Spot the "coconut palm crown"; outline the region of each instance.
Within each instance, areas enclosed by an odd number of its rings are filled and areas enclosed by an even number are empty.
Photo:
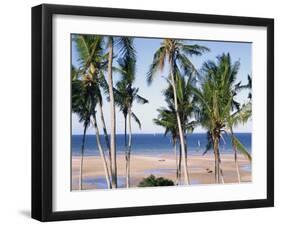
[[[207,149],[213,147],[215,158],[215,175],[216,183],[223,182],[223,175],[221,167],[221,163],[219,145],[220,141],[227,132],[231,112],[235,109],[239,109],[240,104],[234,100],[237,75],[239,69],[240,63],[237,61],[232,64],[230,54],[223,54],[218,56],[216,62],[212,61],[208,61],[204,63],[202,69],[203,77],[199,88],[190,87],[198,99],[199,107],[197,114],[200,124],[208,130],[208,142]]]
[[[147,74],[147,80],[148,84],[151,84],[154,78],[158,73],[163,71],[165,64],[168,63],[169,69],[169,73],[167,79],[171,85],[173,90],[174,98],[175,111],[176,115],[179,133],[180,142],[182,153],[185,149],[185,144],[183,130],[178,108],[177,87],[178,89],[175,79],[177,72],[182,71],[183,75],[189,76],[192,74],[197,74],[197,70],[188,57],[195,55],[200,55],[209,49],[203,46],[186,44],[186,42],[181,40],[169,39],[164,39],[159,48],[154,55],[152,63]],[[190,184],[187,164],[186,160],[184,166],[184,171],[185,183]],[[187,155],[184,152],[183,155]]]

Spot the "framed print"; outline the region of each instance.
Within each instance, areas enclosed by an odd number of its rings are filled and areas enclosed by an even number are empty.
[[[265,207],[274,206],[274,19],[194,14],[183,13],[43,4],[32,8],[32,217],[41,221],[47,221],[156,214]]]

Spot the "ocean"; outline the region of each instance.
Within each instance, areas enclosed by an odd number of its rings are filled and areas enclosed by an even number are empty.
[[[164,136],[164,134],[132,134],[132,154],[153,156],[158,155],[169,154],[173,154],[173,149],[171,140],[170,136]],[[207,141],[206,133],[193,133],[187,135],[188,153],[190,155],[201,155],[204,153]],[[85,150],[84,154],[87,156],[100,156],[96,145],[96,140],[95,135],[86,135]],[[82,135],[72,135],[72,156],[79,156],[81,153]],[[251,133],[236,133],[236,135],[240,141],[251,154]],[[220,145],[220,153],[232,153],[232,146],[230,138],[228,136],[224,136],[224,141],[221,140]],[[124,154],[124,134],[116,134],[116,144],[117,154]],[[101,137],[102,145],[106,147],[103,134]],[[212,150],[209,151],[211,154]]]

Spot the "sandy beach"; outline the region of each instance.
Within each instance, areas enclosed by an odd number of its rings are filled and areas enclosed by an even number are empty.
[[[136,187],[143,178],[152,174],[158,177],[164,177],[175,181],[176,177],[175,157],[172,155],[160,155],[156,156],[134,155],[131,156],[131,187]],[[192,185],[205,184],[215,184],[214,165],[214,158],[212,154],[206,155],[190,155],[188,158],[188,165],[191,183]],[[91,189],[100,188],[97,184],[104,180],[104,172],[102,162],[100,156],[84,156],[83,179],[83,189]],[[221,157],[224,180],[225,183],[237,183],[237,177],[235,165],[233,158],[233,154],[222,154]],[[243,156],[239,154],[238,159],[241,178],[241,182],[251,182],[251,169],[249,166],[249,161]],[[78,189],[80,158],[79,156],[72,156],[72,189],[74,190]],[[120,179],[120,186],[122,186],[125,176],[125,159],[124,155],[118,155],[117,160],[118,164],[118,176]]]

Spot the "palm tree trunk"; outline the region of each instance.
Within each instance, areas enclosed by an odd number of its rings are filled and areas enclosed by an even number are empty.
[[[187,159],[187,138],[185,133],[184,136],[184,144],[185,150],[184,148],[185,154],[184,159],[186,167],[188,166]],[[187,173],[189,183],[192,183],[190,181],[189,172],[188,170]]]
[[[84,126],[83,136],[82,141],[81,154],[80,169],[79,185],[79,190],[82,190],[83,188],[83,168],[84,156],[84,152],[85,138],[86,134],[87,126]]]
[[[128,152],[127,137],[127,114],[124,114],[124,140],[125,156],[125,165],[126,163],[125,167],[126,181],[126,186],[128,189]]]
[[[99,107],[99,111],[102,125],[103,129],[104,137],[105,137],[106,145],[108,149],[109,163],[109,168],[110,178],[112,177],[111,175],[112,171],[111,166],[112,168],[112,162],[110,152],[110,144],[109,137],[107,131],[105,122],[104,117],[102,105],[100,101],[98,103]]]
[[[237,149],[235,144],[235,151],[234,155],[235,163],[236,171],[237,173],[238,183],[241,183],[241,177],[240,173],[238,160],[237,157]]]
[[[110,144],[109,137],[108,135],[106,126],[103,112],[103,108],[101,103],[100,101],[98,102],[99,108],[100,117],[103,129],[103,132],[105,137],[106,145],[109,151],[110,149]]]
[[[130,159],[132,143],[132,133],[131,122],[132,114],[131,107],[129,107],[128,112],[128,117],[129,115],[128,120],[129,133],[128,146],[127,157],[126,166],[126,185],[128,189],[130,186]]]
[[[214,136],[213,135],[214,148],[215,164],[215,179],[216,183],[219,183],[220,181],[220,175],[219,160],[218,145],[218,138]]]
[[[224,184],[224,179],[222,167],[221,162],[220,152],[218,148],[218,158],[219,170],[222,184]]]
[[[127,114],[125,114],[124,117],[124,139],[125,153],[127,152]]]
[[[177,95],[176,91],[174,75],[173,72],[171,74],[171,77],[174,97],[175,110],[176,112],[177,123],[179,131],[180,143],[181,147],[182,155],[185,156],[185,148],[183,134],[182,126],[178,110]],[[188,162],[184,161],[184,172],[185,184],[190,184],[189,180],[188,171],[187,163]],[[173,68],[173,66],[171,63],[171,68]],[[170,70],[172,71],[172,69]]]
[[[181,168],[182,164],[182,153],[181,149],[182,151],[181,146],[179,146],[179,160],[178,164],[179,178],[179,184],[181,184],[181,178],[182,172]]]
[[[109,39],[109,46],[108,65],[108,77],[109,89],[110,105],[111,127],[110,146],[110,152],[112,164],[112,168],[111,166],[112,171],[111,176],[112,174],[112,186],[113,188],[117,188],[117,172],[116,153],[116,126],[115,105],[113,89],[112,67],[113,53],[113,39],[111,36]]]
[[[241,178],[239,169],[239,165],[237,157],[237,147],[235,143],[233,137],[234,139],[234,134],[232,128],[230,128],[231,135],[232,139],[232,144],[234,152],[234,158],[235,164],[237,175],[238,183],[242,182],[241,181]]]
[[[92,123],[94,127],[96,135],[96,141],[102,160],[106,179],[108,188],[110,189],[112,188],[112,184],[111,184],[109,172],[107,163],[104,152],[102,148],[100,140],[99,131],[97,126],[96,117],[97,116],[93,115]]]
[[[176,142],[174,139],[173,143],[173,147],[175,156],[176,168],[176,185],[179,185],[179,171],[178,164],[178,160],[177,149]]]
[[[124,114],[124,142],[125,156],[125,160],[127,163],[127,159],[128,153],[127,155],[128,150],[127,143],[127,114]]]

